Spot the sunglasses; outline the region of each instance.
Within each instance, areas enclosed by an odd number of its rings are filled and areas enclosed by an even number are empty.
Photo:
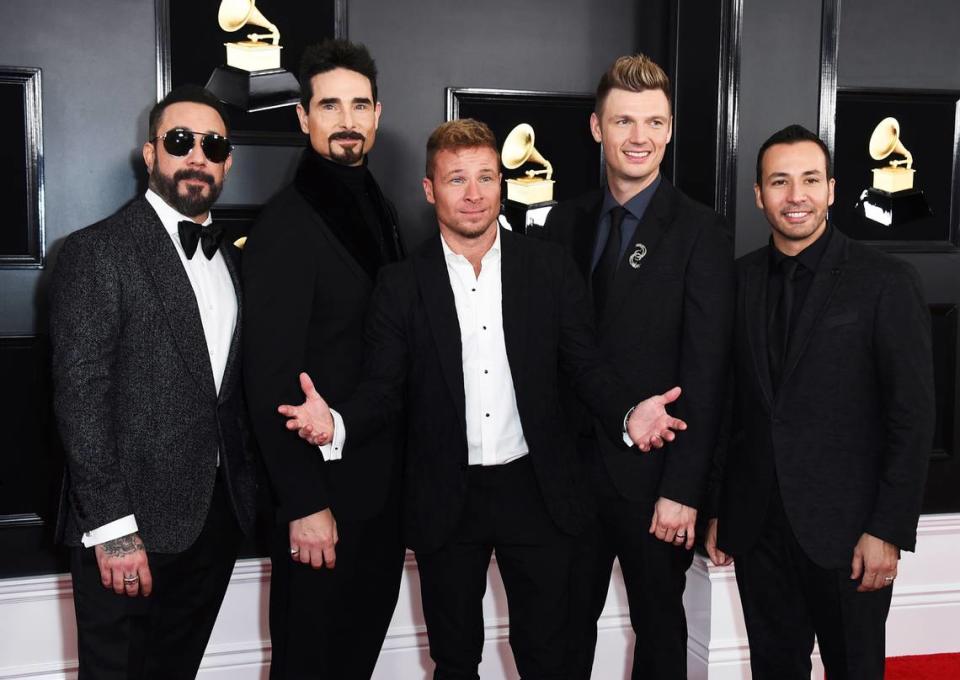
[[[215,133],[201,133],[182,128],[174,128],[150,141],[162,140],[165,149],[171,156],[180,157],[187,156],[194,147],[196,137],[200,136],[200,147],[208,160],[215,163],[223,163],[231,153],[232,146],[228,138]]]

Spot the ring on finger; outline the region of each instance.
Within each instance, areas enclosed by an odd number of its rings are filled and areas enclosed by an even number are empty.
[[[124,575],[123,579],[123,583],[128,586],[135,584],[139,581],[139,577],[136,573],[132,575]]]
[[[295,556],[299,554],[300,550],[299,548],[293,549],[295,548],[291,548],[290,553],[291,556]]]

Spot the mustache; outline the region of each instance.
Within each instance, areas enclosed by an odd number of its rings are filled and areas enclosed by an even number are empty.
[[[206,173],[196,169],[188,169],[180,169],[174,173],[173,177],[174,183],[184,180],[190,179],[202,181],[212,187],[214,186],[215,181],[212,175]]]
[[[331,134],[328,139],[329,141],[338,140],[344,140],[365,141],[365,137],[361,133],[353,131],[344,131]]]

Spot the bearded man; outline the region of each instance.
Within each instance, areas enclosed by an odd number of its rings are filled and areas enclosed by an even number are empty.
[[[58,532],[70,551],[77,624],[80,678],[193,678],[196,674],[231,575],[241,538],[253,525],[255,482],[240,374],[241,303],[238,272],[209,215],[232,161],[226,117],[219,102],[202,87],[186,86],[170,92],[149,114],[149,137],[141,150],[149,175],[149,190],[113,215],[68,237],[61,248],[52,280],[50,330],[53,349],[54,407],[68,462]]]

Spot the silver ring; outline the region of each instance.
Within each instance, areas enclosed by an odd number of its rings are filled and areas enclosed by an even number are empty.
[[[293,556],[299,554],[300,550],[299,548],[295,549],[291,549],[290,551],[290,555]]]
[[[125,584],[130,585],[136,583],[140,580],[137,574],[130,576],[124,576],[123,581]]]
[[[675,536],[676,539],[682,539],[686,538],[686,534],[685,533],[683,534],[677,533]]]
[[[884,577],[884,581],[889,582],[891,582],[895,580],[895,577],[891,576],[886,576],[888,577]]]

